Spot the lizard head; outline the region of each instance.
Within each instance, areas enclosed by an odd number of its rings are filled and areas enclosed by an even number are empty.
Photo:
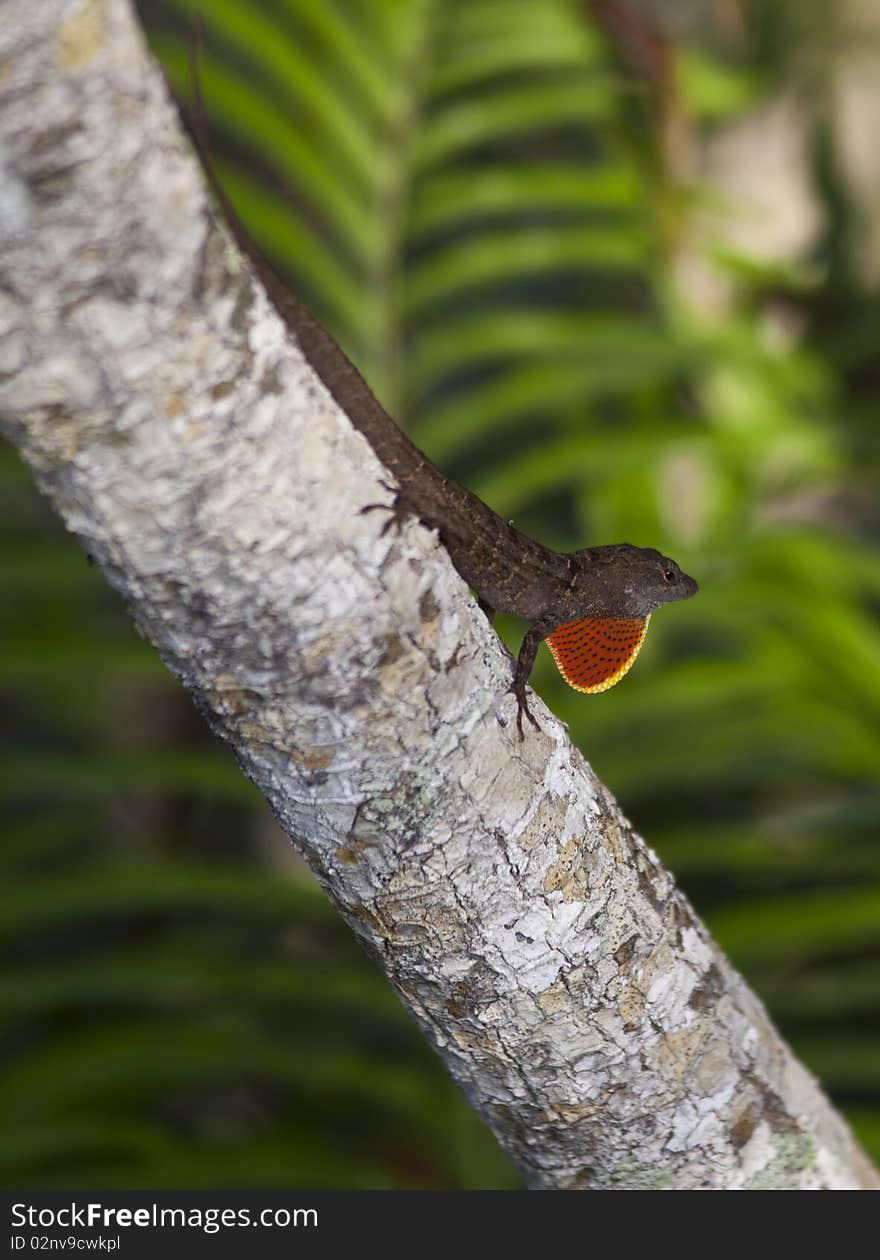
[[[642,548],[629,544],[616,544],[588,549],[575,553],[580,571],[575,585],[590,593],[591,613],[608,616],[637,618],[646,616],[664,604],[688,598],[698,592],[697,582],[682,571],[676,562],[652,548]]]
[[[572,616],[563,620],[545,637],[563,678],[576,690],[589,693],[605,692],[615,685],[631,668],[645,639],[651,613],[663,604],[693,596],[698,590],[696,581],[682,572],[676,563],[652,548],[641,548],[628,544],[617,544],[568,553],[572,576],[567,594]]]

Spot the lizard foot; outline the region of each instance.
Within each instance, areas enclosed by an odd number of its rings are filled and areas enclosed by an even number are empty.
[[[525,691],[525,684],[515,680],[509,689],[516,696],[517,704],[517,712],[516,723],[520,741],[524,741],[523,716],[527,717],[532,726],[537,730],[541,730],[540,724],[530,710]]]
[[[399,533],[406,518],[410,514],[410,510],[398,490],[384,481],[380,481],[380,485],[394,496],[392,503],[374,503],[366,505],[360,510],[361,514],[367,514],[373,511],[382,510],[388,512],[389,516],[382,529],[380,536],[384,537],[392,527]]]

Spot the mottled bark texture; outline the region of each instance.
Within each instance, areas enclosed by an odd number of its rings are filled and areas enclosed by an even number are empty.
[[[856,1187],[876,1184],[876,1175],[816,1085],[780,1040],[762,1010],[552,716],[534,700],[544,731],[516,739],[510,662],[433,536],[414,522],[382,538],[382,514],[360,515],[358,508],[383,496],[380,465],[310,371],[209,209],[203,180],[125,0],[5,0],[0,28],[1,233],[0,388],[4,425],[59,514],[126,599],[138,627],[193,695],[267,798],[283,826],[533,1187]]]

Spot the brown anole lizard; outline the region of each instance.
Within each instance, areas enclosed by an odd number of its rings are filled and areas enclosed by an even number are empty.
[[[354,426],[363,434],[394,481],[392,504],[370,505],[389,509],[392,514],[385,528],[411,514],[436,531],[456,569],[475,592],[490,621],[496,611],[514,614],[529,623],[516,660],[512,688],[518,703],[517,726],[521,739],[523,715],[539,727],[528,706],[526,687],[541,640],[546,638],[562,675],[571,686],[585,692],[605,691],[629,670],[643,642],[651,613],[661,605],[695,595],[698,584],[673,561],[653,549],[620,543],[560,553],[521,533],[468,489],[446,477],[405,434],[383,408],[358,371],[330,335],[287,288],[255,244],[235,212],[212,166],[198,71],[201,30],[193,41],[192,73],[194,101],[192,133],[207,176],[238,247],[251,262],[272,303],[295,338],[303,355]]]

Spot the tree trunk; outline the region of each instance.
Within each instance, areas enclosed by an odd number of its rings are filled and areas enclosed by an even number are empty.
[[[516,738],[510,661],[432,534],[412,522],[382,538],[382,517],[358,509],[385,496],[377,459],[325,392],[216,221],[159,71],[149,60],[127,0],[6,0],[0,35],[0,236],[0,398],[5,426],[60,515],[126,600],[140,631],[192,693],[306,858],[332,901],[372,950],[402,1000],[533,1187],[808,1188],[877,1186],[877,1176],[839,1116],[780,1039],[760,1007],[554,718],[534,699],[544,732]]]

